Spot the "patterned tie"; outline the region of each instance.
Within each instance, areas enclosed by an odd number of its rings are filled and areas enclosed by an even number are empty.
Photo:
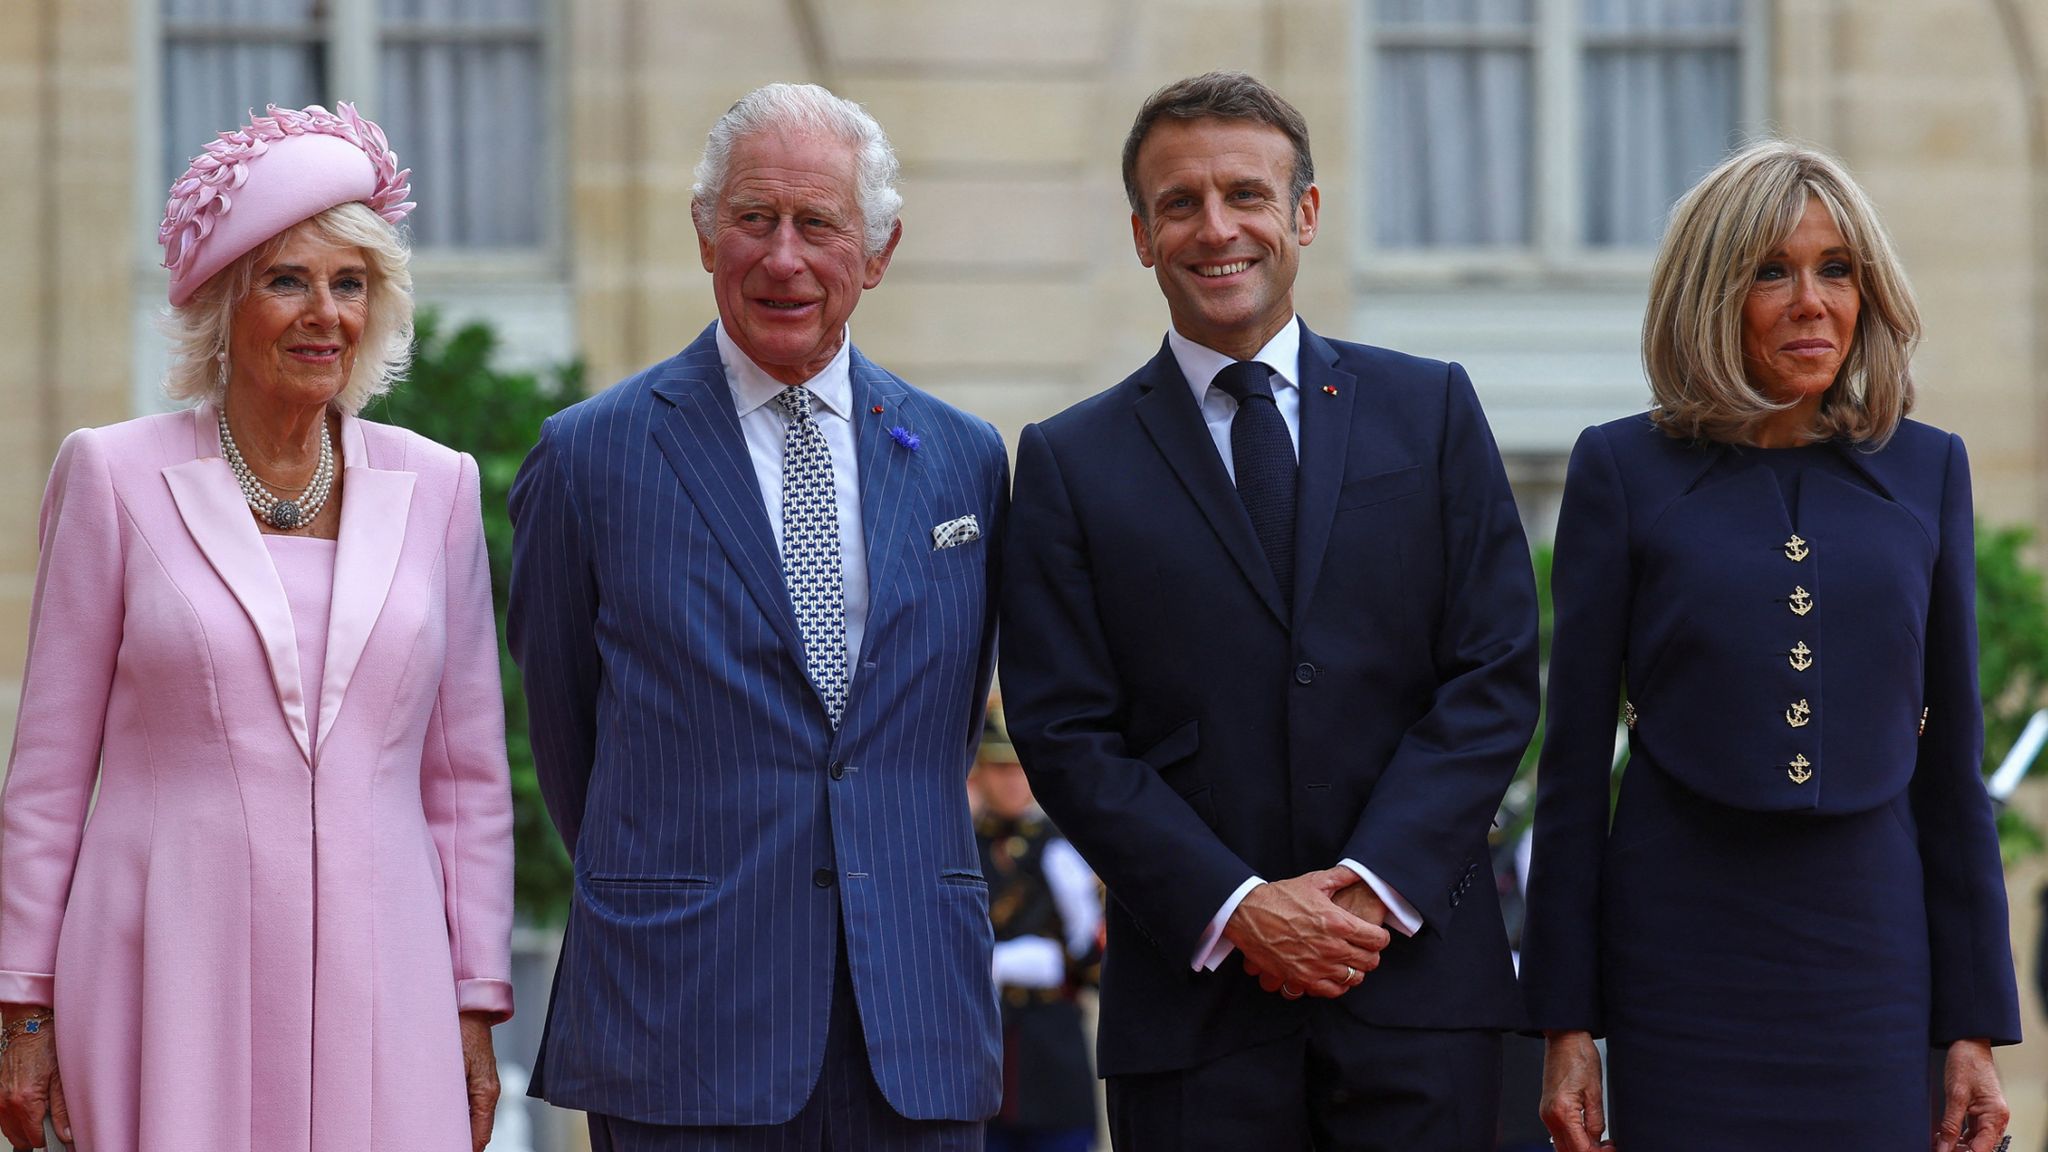
[[[1239,406],[1230,426],[1235,484],[1290,614],[1292,609],[1297,462],[1290,434],[1274,400],[1270,381],[1271,369],[1257,362],[1239,361],[1225,367],[1212,382],[1236,400]]]
[[[845,616],[835,478],[829,446],[812,415],[812,395],[805,387],[787,387],[774,398],[789,418],[784,439],[782,514],[782,555],[785,579],[805,649],[807,673],[826,703],[833,729],[839,725],[847,691]]]

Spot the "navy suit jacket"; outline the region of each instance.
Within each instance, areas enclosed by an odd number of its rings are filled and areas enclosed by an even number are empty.
[[[1381,967],[1338,1002],[1373,1024],[1445,1028],[1514,1028],[1522,1017],[1485,845],[1491,819],[1529,739],[1537,711],[1536,608],[1528,551],[1500,459],[1463,369],[1380,349],[1326,340],[1303,328],[1296,583],[1292,619],[1189,387],[1168,348],[1119,385],[1025,431],[1020,444],[1004,592],[1006,716],[1040,802],[1106,882],[1111,894],[1099,1037],[1099,1070],[1107,1076],[1187,1067],[1294,1031],[1320,1001],[1289,1002],[1261,990],[1235,955],[1216,973],[1190,970],[1197,943],[1225,899],[1251,875],[1277,880],[1356,858],[1418,908],[1425,929],[1386,948]]]
[[[1921,846],[1934,987],[1931,1038],[2018,1040],[2017,1004],[2002,873],[1990,803],[1981,779],[1982,725],[1978,691],[1972,505],[1967,458],[1960,438],[1908,419],[1881,451],[1834,442],[1862,483],[1813,470],[1798,485],[1799,543],[1778,486],[1763,468],[1709,477],[1728,445],[1670,438],[1642,414],[1585,430],[1572,454],[1557,536],[1553,587],[1556,618],[1523,966],[1533,1028],[1602,1031],[1598,935],[1617,709],[1624,693],[1633,712],[1631,771],[1663,771],[1695,795],[1727,807],[1758,812],[1856,813],[1908,796]],[[1784,712],[1804,700],[1810,714],[1795,728]],[[1786,963],[1797,963],[1796,942],[1786,942]]]
[[[533,1092],[557,1104],[652,1124],[780,1124],[799,1111],[820,1075],[841,925],[875,1079],[891,1105],[910,1119],[979,1120],[998,1107],[1000,1058],[987,897],[963,787],[991,673],[1007,461],[996,431],[851,353],[859,481],[871,596],[864,641],[837,733],[804,669],[802,640],[711,328],[680,354],[550,418],[511,492],[516,538],[508,633],[526,682],[534,758],[547,807],[574,861],[574,891]],[[979,517],[982,540],[935,551],[932,528],[969,513]],[[917,434],[914,450],[889,435],[894,426]]]

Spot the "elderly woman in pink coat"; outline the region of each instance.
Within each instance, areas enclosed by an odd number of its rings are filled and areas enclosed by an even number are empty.
[[[404,370],[411,336],[411,282],[400,232],[409,188],[379,129],[347,106],[277,109],[211,144],[173,188],[163,229],[177,357],[168,390],[196,407],[74,433],[62,444],[41,510],[41,550],[24,687],[0,817],[0,1128],[13,1147],[42,1147],[46,1110],[61,1138],[90,1151],[337,1152],[482,1148],[497,1094],[489,1026],[510,1016],[511,807],[477,467],[469,456],[353,414]]]

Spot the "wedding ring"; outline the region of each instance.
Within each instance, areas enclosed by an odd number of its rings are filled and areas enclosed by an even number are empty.
[[[1346,970],[1345,985],[1350,986],[1357,984],[1362,978],[1362,974],[1351,966],[1347,965]]]
[[[1292,1000],[1300,999],[1304,994],[1302,991],[1294,989],[1291,985],[1283,984],[1280,989],[1281,994],[1287,999]]]

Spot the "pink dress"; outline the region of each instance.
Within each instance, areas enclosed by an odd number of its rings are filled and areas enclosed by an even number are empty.
[[[42,507],[39,565],[21,707],[0,816],[0,1001],[53,1004],[59,1063],[80,1147],[97,1152],[463,1152],[470,1148],[458,1016],[468,1009],[509,1016],[512,820],[497,650],[475,462],[407,431],[344,418],[339,541],[262,537],[221,454],[211,406],[73,433],[60,451]]]
[[[336,542],[318,538],[265,534],[263,540],[288,601],[296,637],[302,688],[307,707],[309,733],[319,732],[318,691],[323,675],[334,578]],[[315,737],[313,753],[317,760],[318,745]]]

